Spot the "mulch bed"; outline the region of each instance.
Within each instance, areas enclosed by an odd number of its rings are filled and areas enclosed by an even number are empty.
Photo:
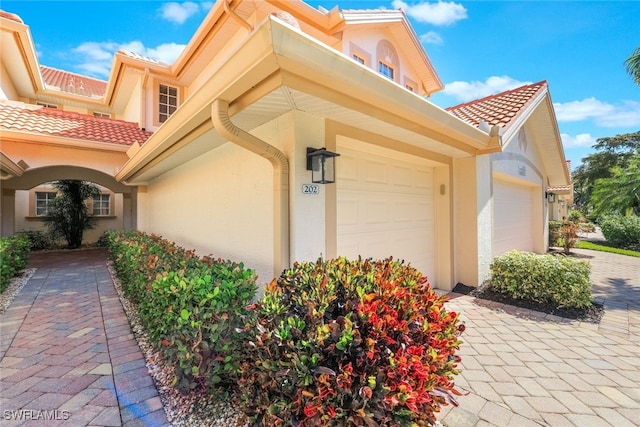
[[[599,324],[604,314],[604,308],[602,304],[594,302],[591,307],[582,309],[570,308],[557,308],[534,302],[512,298],[506,295],[491,290],[487,285],[483,285],[477,288],[471,287],[462,284],[458,284],[454,287],[453,292],[466,295],[472,296],[480,300],[489,301],[519,308],[547,314],[581,322],[594,323]]]

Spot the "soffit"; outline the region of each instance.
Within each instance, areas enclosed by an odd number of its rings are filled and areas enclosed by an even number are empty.
[[[230,118],[236,126],[249,132],[291,111],[299,111],[353,127],[368,130],[391,140],[399,141],[417,148],[449,157],[468,157],[469,153],[459,150],[421,134],[367,115],[365,114],[286,86],[282,86],[260,98]],[[128,180],[128,184],[143,184],[186,163],[191,160],[228,142],[223,138],[207,123],[205,130],[191,141],[163,155],[146,167],[132,179]]]
[[[570,177],[566,165],[566,161],[551,104],[550,100],[547,96],[546,101],[539,104],[533,112],[527,121],[527,129],[533,133],[534,139],[539,149],[548,179],[547,184],[551,186],[561,186],[570,184]]]
[[[405,143],[423,149],[439,153],[449,157],[468,157],[469,153],[455,148],[404,127],[371,116],[364,113],[289,87],[283,86],[257,101],[232,118],[240,128],[252,129],[270,121],[282,114],[292,110],[296,110],[344,124],[349,126],[368,130],[387,138]]]

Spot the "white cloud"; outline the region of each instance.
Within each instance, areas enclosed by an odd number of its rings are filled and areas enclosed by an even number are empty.
[[[483,81],[473,81],[469,82],[463,81],[456,81],[445,84],[444,93],[453,97],[463,102],[465,102],[481,98],[532,83],[530,82],[525,82],[514,79],[508,76],[492,76]]]
[[[632,101],[624,101],[622,104],[616,105],[601,101],[592,97],[579,101],[572,101],[564,103],[554,103],[554,108],[559,122],[576,122],[588,120],[593,120],[598,126],[607,127],[629,127],[640,126],[640,102]]]
[[[439,34],[433,31],[430,31],[426,33],[421,35],[420,36],[419,38],[422,43],[429,44],[442,44],[443,40]]]
[[[596,138],[588,133],[578,134],[574,136],[565,133],[561,133],[561,137],[564,148],[590,147],[596,143]]]
[[[435,25],[449,25],[459,20],[467,19],[467,11],[465,7],[457,3],[444,1],[438,1],[437,3],[421,2],[415,5],[409,5],[405,2],[401,0],[394,0],[392,4],[395,9],[402,9],[411,17],[418,21]]]
[[[73,53],[77,54],[81,61],[77,67],[87,74],[99,77],[108,77],[111,69],[114,54],[119,50],[125,50],[165,63],[169,64],[173,63],[183,50],[186,45],[171,43],[161,44],[154,48],[145,47],[141,41],[132,41],[126,43],[104,42],[86,42],[73,49]]]
[[[184,23],[187,19],[199,11],[200,8],[198,4],[193,2],[186,2],[180,3],[174,2],[170,2],[162,5],[160,9],[160,12],[163,18],[167,20],[175,23],[180,24]]]

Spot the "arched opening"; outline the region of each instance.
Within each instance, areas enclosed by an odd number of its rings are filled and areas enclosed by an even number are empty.
[[[3,181],[1,210],[1,230],[3,236],[11,236],[17,232],[31,230],[45,230],[44,216],[46,216],[47,203],[54,197],[55,191],[51,183],[58,180],[69,179],[86,181],[96,184],[100,190],[100,195],[87,202],[92,213],[98,220],[95,228],[85,233],[84,243],[94,243],[104,231],[110,229],[135,229],[137,212],[137,187],[125,185],[116,181],[112,176],[100,171],[84,167],[56,165],[26,170],[21,176],[8,179]]]

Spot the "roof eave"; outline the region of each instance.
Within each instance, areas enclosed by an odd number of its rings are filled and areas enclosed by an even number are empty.
[[[471,155],[492,147],[493,143],[489,135],[382,76],[369,68],[361,66],[344,55],[318,42],[314,39],[271,16],[253,32],[231,58],[194,93],[182,103],[180,107],[119,170],[115,176],[118,181],[133,182],[147,166],[165,156],[193,131],[200,133],[212,128],[210,117],[210,105],[217,98],[232,102],[256,86],[279,73],[281,78],[289,81],[276,84],[285,85],[298,85],[297,89],[304,90],[301,81],[319,82],[330,87],[348,87],[345,97],[376,106],[375,112],[378,116],[391,115],[410,121],[416,127],[433,129],[435,133],[443,137],[442,144],[456,144]],[[325,96],[315,88],[314,96]],[[238,75],[238,70],[245,71]]]
[[[15,162],[9,157],[4,153],[0,150],[0,178],[2,180],[20,176],[24,173],[25,169]]]

